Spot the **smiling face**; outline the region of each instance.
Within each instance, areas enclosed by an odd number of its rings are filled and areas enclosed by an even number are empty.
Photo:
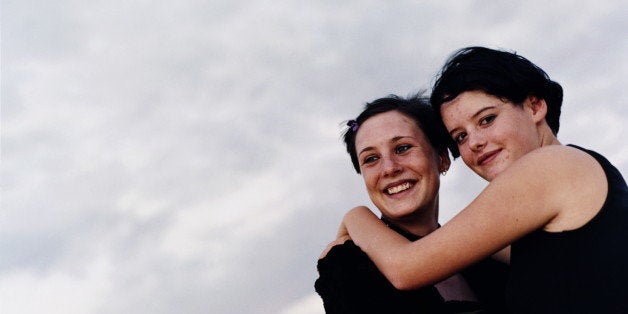
[[[542,145],[542,138],[537,127],[542,123],[546,125],[544,120],[545,114],[543,101],[532,98],[525,99],[523,105],[518,106],[482,91],[469,91],[462,93],[452,100],[443,104],[441,108],[441,115],[448,132],[457,144],[462,158],[466,165],[483,178],[490,181],[507,168],[520,157]]]
[[[355,144],[361,171],[367,190],[372,201],[380,210],[384,216],[394,221],[420,216],[427,219],[432,219],[435,223],[438,203],[437,198],[439,187],[439,174],[449,167],[449,157],[441,157],[432,147],[424,134],[415,121],[407,116],[397,111],[389,111],[374,116],[364,121],[357,131]]]

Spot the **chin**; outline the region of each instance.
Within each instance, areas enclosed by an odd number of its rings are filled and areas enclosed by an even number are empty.
[[[417,211],[416,208],[410,209],[405,208],[403,209],[399,209],[391,211],[382,212],[382,214],[386,217],[390,219],[396,220],[405,218],[412,215]]]

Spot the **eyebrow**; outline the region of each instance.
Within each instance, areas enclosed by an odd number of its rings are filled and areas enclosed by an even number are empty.
[[[390,142],[397,142],[402,139],[407,138],[416,138],[412,136],[396,136],[392,138]],[[359,156],[363,153],[372,150],[376,149],[375,148],[371,146],[370,146],[363,149],[359,152],[358,152],[357,156]]]
[[[367,147],[363,149],[359,152],[358,153],[357,155],[359,156],[363,153],[371,150],[375,150],[374,149],[373,147]]]
[[[488,106],[486,107],[485,107],[481,109],[472,116],[472,118],[474,118],[478,116],[484,112],[484,111],[496,108],[498,106]]]

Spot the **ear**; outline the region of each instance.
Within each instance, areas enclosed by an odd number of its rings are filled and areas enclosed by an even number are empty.
[[[449,168],[451,164],[451,159],[450,161],[448,150],[446,149],[439,153],[439,158],[440,162],[439,167],[439,172],[442,173],[448,171]]]
[[[534,122],[536,123],[540,122],[544,120],[546,116],[548,108],[547,109],[547,104],[544,99],[533,96],[528,96],[527,100],[526,100],[525,104],[531,111]]]

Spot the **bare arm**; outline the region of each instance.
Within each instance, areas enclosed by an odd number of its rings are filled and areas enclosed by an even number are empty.
[[[583,198],[592,197],[586,189],[588,182],[582,178],[591,179],[591,162],[578,153],[573,153],[570,148],[559,146],[553,148],[539,149],[523,157],[498,177],[468,206],[449,222],[434,232],[416,242],[410,242],[388,229],[366,207],[357,207],[346,214],[343,222],[355,243],[364,250],[393,285],[400,289],[410,289],[436,282],[504,248],[515,240],[532,231],[553,224],[557,217],[563,217],[565,208],[578,207]]]
[[[492,255],[492,257],[493,259],[509,265],[510,263],[510,253],[511,247],[510,245]]]

